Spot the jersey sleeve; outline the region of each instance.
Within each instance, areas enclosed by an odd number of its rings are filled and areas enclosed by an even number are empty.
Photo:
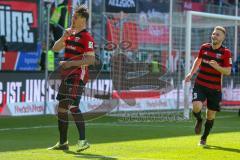
[[[203,47],[204,49],[203,44],[200,48],[198,55],[198,58],[202,58],[204,52]]]
[[[90,36],[86,36],[86,38],[84,42],[84,47],[85,45],[84,50],[85,53],[94,51],[94,47],[95,43],[94,45],[94,39]]]
[[[225,54],[224,58],[223,62],[224,60],[223,64],[223,67],[231,67],[232,65],[232,59],[230,50],[226,49],[228,50],[225,50]]]

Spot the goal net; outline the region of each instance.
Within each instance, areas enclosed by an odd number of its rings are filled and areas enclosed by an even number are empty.
[[[177,91],[174,87],[174,77],[170,71],[168,59],[169,32],[168,15],[164,15],[155,17],[149,17],[145,14],[135,14],[113,13],[105,13],[106,27],[106,36],[107,44],[104,44],[104,52],[111,57],[105,64],[109,64],[113,89],[112,100],[116,100],[120,103],[116,107],[109,115],[121,116],[123,120],[140,121],[154,121],[177,120],[184,118],[182,109],[177,104]]]
[[[185,50],[186,48],[185,57],[185,76],[189,72],[194,60],[195,59],[202,44],[207,42],[211,42],[211,34],[215,26],[221,26],[225,27],[227,32],[225,42],[224,40],[223,45],[229,48],[232,52],[233,66],[231,76],[225,76],[223,80],[223,91],[222,89],[223,96],[222,107],[226,109],[238,109],[240,105],[240,76],[239,78],[240,72],[240,57],[238,52],[239,48],[239,38],[238,38],[240,22],[240,18],[239,17],[223,15],[206,13],[191,11],[186,11],[186,17],[183,23],[183,31],[185,34],[184,39],[185,37]],[[185,108],[189,108],[191,105],[191,93],[193,85],[185,85],[184,90],[184,102]]]

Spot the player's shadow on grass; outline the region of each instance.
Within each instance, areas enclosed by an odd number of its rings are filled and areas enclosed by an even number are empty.
[[[68,151],[70,150],[66,151],[64,151],[65,153],[75,155],[75,157],[83,158],[87,159],[91,159],[106,160],[116,160],[118,159],[113,157],[100,155],[94,154],[89,154],[81,152],[77,153],[79,152]]]
[[[208,149],[217,150],[225,151],[237,153],[240,153],[240,149],[232,148],[223,147],[219,146],[212,145],[208,145],[204,147],[204,149]]]

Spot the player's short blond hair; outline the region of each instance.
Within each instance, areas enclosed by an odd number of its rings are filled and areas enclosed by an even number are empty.
[[[226,34],[226,29],[224,27],[220,26],[217,26],[213,29],[215,30],[219,30],[223,32],[225,36]]]

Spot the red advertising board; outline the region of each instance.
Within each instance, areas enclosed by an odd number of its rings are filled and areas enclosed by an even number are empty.
[[[155,23],[150,23],[147,25],[143,27],[139,26],[136,22],[128,21],[129,22],[124,22],[122,26],[120,24],[119,20],[115,19],[111,20],[107,20],[107,40],[115,43],[118,44],[120,39],[120,34],[122,34],[122,41],[129,41],[133,44],[132,45],[130,49],[133,50],[137,49],[140,44],[157,44],[155,45],[162,44],[168,44],[169,38],[169,31],[168,26]],[[122,32],[120,32],[120,27],[123,27],[121,28]]]

